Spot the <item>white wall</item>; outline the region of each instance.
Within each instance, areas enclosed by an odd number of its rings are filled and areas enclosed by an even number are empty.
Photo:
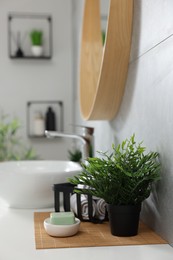
[[[173,88],[172,90],[173,74],[173,4],[173,0],[159,0],[155,1],[147,0],[134,0],[134,18],[131,56],[127,82],[123,99],[118,115],[111,121],[97,121],[83,122],[80,114],[78,98],[76,98],[76,119],[77,123],[83,123],[95,127],[95,144],[96,150],[101,150],[105,151],[111,148],[112,142],[118,143],[135,133],[137,141],[143,140],[148,149],[159,152],[162,165],[162,180],[156,188],[152,195],[143,206],[143,216],[144,220],[173,245],[173,178],[173,133]],[[77,8],[83,8],[83,2],[80,2],[81,6]],[[79,81],[77,76],[76,82]],[[78,27],[79,32],[81,27]]]
[[[12,116],[18,116],[24,126],[21,134],[26,141],[33,146],[42,159],[49,159],[65,159],[67,156],[67,147],[68,143],[65,139],[60,139],[51,141],[46,139],[27,139],[26,134],[26,105],[27,101],[40,100],[61,100],[64,104],[64,127],[66,132],[70,128],[69,126],[73,121],[73,108],[72,95],[73,91],[72,76],[72,45],[71,10],[71,0],[52,0],[46,1],[38,0],[32,1],[34,0],[8,0],[4,1],[0,1],[0,29],[1,33],[0,50],[0,87],[1,91],[0,98],[0,109]],[[7,14],[11,12],[47,13],[52,15],[53,21],[53,56],[51,60],[13,60],[9,59],[8,54],[7,27]]]

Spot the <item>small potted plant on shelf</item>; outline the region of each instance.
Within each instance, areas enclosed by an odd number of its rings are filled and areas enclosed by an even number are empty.
[[[160,164],[158,160],[158,152],[150,152],[146,153],[146,148],[142,146],[142,142],[137,144],[135,140],[135,134],[130,137],[117,146],[113,145],[111,154],[99,152],[100,157],[88,158],[84,164],[82,164],[83,169],[82,173],[68,180],[75,185],[81,184],[89,188],[80,190],[76,188],[76,191],[81,193],[86,192],[90,194],[104,199],[107,204],[108,214],[110,225],[112,235],[121,236],[135,236],[138,232],[138,225],[142,202],[150,195],[152,188],[152,183],[160,179]]]
[[[32,45],[31,49],[34,56],[38,57],[42,55],[43,53],[43,32],[41,30],[37,30],[35,29],[30,32],[30,37]]]

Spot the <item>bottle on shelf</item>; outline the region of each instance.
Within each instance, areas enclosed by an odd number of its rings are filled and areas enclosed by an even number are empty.
[[[46,113],[45,120],[45,129],[51,131],[56,131],[56,120],[55,113],[52,108],[52,107],[49,106]]]
[[[35,113],[34,120],[34,135],[39,136],[44,136],[45,126],[44,122],[44,118],[41,112],[40,111],[36,111]]]

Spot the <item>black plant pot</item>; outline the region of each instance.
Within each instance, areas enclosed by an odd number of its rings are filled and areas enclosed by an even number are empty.
[[[141,204],[135,205],[122,205],[120,206],[107,204],[108,213],[109,221],[110,222],[111,234],[115,236],[134,236],[138,234],[139,217],[140,215],[141,208]]]

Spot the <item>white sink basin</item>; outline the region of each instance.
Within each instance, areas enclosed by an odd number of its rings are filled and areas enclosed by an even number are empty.
[[[69,161],[40,161],[16,161],[0,162],[0,205],[16,208],[44,208],[53,207],[54,203],[54,194],[52,189],[52,185],[58,183],[62,183],[67,182],[67,178],[73,176],[77,174],[81,171],[81,166],[77,163]]]

